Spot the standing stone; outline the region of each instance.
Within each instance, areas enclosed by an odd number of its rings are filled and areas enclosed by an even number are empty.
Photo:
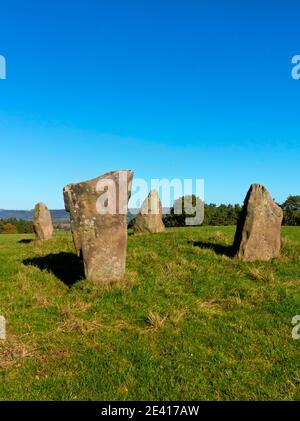
[[[233,251],[236,258],[246,261],[253,261],[258,260],[267,261],[279,255],[281,247],[281,225],[283,217],[282,209],[273,201],[270,195],[264,186],[257,184],[252,184],[246,196],[240,219],[238,222],[233,247]]]
[[[0,315],[0,340],[5,340],[6,338],[6,321],[5,317]]]
[[[133,172],[127,171],[114,171],[97,178],[88,181],[67,185],[64,189],[65,208],[70,214],[72,235],[77,253],[83,260],[86,278],[97,284],[102,284],[122,277],[125,272],[127,245],[127,226],[128,204],[131,192]]]
[[[134,234],[144,233],[145,232],[152,233],[156,233],[164,231],[165,227],[162,218],[162,207],[160,199],[157,190],[153,189],[145,200],[142,205],[139,213],[136,217],[133,222],[133,228]]]
[[[42,241],[51,239],[53,234],[53,226],[50,212],[49,211],[45,204],[41,203],[39,203],[35,206],[34,215],[34,221],[33,223],[34,227],[34,231],[36,235],[37,240],[41,240]]]

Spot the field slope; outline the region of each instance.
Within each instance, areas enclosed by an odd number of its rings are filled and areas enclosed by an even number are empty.
[[[291,336],[291,318],[300,313],[300,227],[283,227],[284,248],[282,258],[266,263],[245,263],[233,260],[226,256],[227,247],[232,243],[235,227],[200,227],[194,228],[170,229],[161,234],[151,235],[129,236],[127,273],[123,282],[106,288],[98,289],[82,278],[82,270],[74,254],[70,233],[57,234],[54,239],[40,245],[31,241],[31,236],[11,235],[0,235],[0,313],[7,318],[7,341],[0,341],[0,400],[147,400],[183,400],[188,399],[207,400],[300,399],[300,341],[294,341]]]

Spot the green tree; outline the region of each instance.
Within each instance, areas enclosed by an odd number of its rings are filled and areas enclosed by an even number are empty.
[[[204,220],[203,225],[234,225],[236,224],[242,209],[239,204],[232,205],[228,205],[222,204],[218,206],[215,204],[204,204]],[[165,216],[164,222],[167,227],[178,227],[185,226],[185,220],[188,215],[184,212],[180,215],[175,215],[174,206],[171,210],[170,214]],[[175,205],[182,205],[184,198],[184,196],[175,202]],[[196,204],[196,196],[192,195],[192,203],[194,207]],[[191,196],[188,197],[191,198]]]
[[[5,230],[9,229],[7,227],[5,229],[5,225],[9,224],[15,227],[15,232],[23,234],[24,233],[33,233],[33,225],[32,221],[19,220],[14,218],[4,220],[0,220],[0,233],[5,233]],[[11,231],[13,229],[11,228],[10,228]]]
[[[1,230],[3,234],[13,234],[17,233],[17,229],[16,226],[10,223],[6,223],[2,226],[2,230]]]
[[[300,225],[300,195],[294,195],[293,197],[291,194],[281,206],[283,210],[284,214],[284,218],[283,223],[286,225]]]

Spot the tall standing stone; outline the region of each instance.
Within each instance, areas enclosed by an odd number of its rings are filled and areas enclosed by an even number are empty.
[[[252,261],[259,260],[266,261],[278,256],[281,248],[281,227],[283,216],[282,210],[272,199],[270,195],[264,186],[257,184],[252,184],[246,196],[240,219],[239,218],[233,246],[233,251],[236,258],[247,261]]]
[[[64,189],[65,208],[70,214],[72,235],[77,253],[83,260],[86,278],[98,284],[102,284],[122,277],[125,271],[127,246],[127,226],[128,204],[131,192],[133,172],[127,171],[114,171],[97,178],[88,181],[67,185]]]
[[[134,234],[145,233],[145,232],[152,233],[158,233],[164,231],[165,227],[162,218],[162,207],[160,199],[157,190],[153,189],[145,200],[142,205],[139,213],[136,217],[133,222],[133,228]]]
[[[53,234],[53,226],[50,212],[45,204],[41,203],[39,203],[35,206],[34,215],[34,222],[33,220],[34,231],[36,235],[37,240],[41,240],[42,241],[51,239]]]

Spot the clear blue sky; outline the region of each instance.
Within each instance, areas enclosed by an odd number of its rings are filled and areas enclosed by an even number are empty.
[[[63,208],[62,189],[65,184],[91,178],[114,169],[132,168],[138,178],[205,178],[205,201],[217,203],[241,202],[251,182],[264,183],[275,199],[282,202],[289,194],[300,194],[299,173],[300,149],[300,82],[291,78],[291,57],[300,53],[300,0],[244,0],[84,0],[10,0],[1,3],[0,20],[0,54],[7,59],[7,81],[0,80],[0,130],[1,152],[0,179],[0,208],[31,209],[37,201],[43,201],[53,208]]]

